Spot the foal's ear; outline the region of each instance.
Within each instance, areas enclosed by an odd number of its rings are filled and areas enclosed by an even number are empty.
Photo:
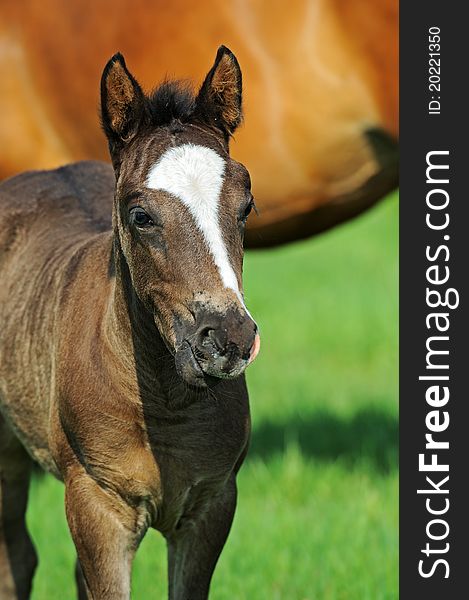
[[[101,116],[103,129],[112,147],[117,142],[128,142],[135,136],[145,116],[145,96],[139,84],[128,70],[123,56],[118,52],[108,62],[103,72],[101,80]]]
[[[220,46],[213,66],[207,75],[196,99],[195,114],[211,125],[215,125],[223,131],[228,138],[233,133],[242,120],[242,74],[237,60],[234,54],[225,46]]]

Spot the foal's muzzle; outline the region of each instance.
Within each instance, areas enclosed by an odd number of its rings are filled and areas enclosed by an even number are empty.
[[[235,378],[242,374],[245,369],[257,356],[260,345],[260,339],[256,323],[252,319],[245,311],[241,312],[234,307],[229,309],[223,314],[206,311],[202,311],[196,314],[195,325],[189,328],[175,355],[178,373],[190,384],[204,387],[206,384],[205,375],[217,378]]]

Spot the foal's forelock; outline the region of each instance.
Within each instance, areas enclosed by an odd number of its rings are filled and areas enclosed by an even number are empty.
[[[146,184],[149,189],[164,191],[172,195],[188,209],[198,229],[201,233],[220,275],[221,281],[226,288],[233,290],[244,308],[244,302],[239,289],[237,278],[230,261],[220,225],[219,214],[220,198],[224,181],[226,166],[226,161],[215,151],[207,147],[189,143],[167,149],[160,158],[150,169],[147,176]]]

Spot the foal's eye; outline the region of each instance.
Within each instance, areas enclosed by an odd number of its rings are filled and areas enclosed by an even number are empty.
[[[255,210],[255,205],[254,198],[251,196],[249,203],[246,206],[242,214],[241,219],[240,217],[241,222],[245,223],[246,222],[249,215],[254,208]]]
[[[140,207],[137,206],[130,209],[130,223],[137,226],[139,228],[145,228],[153,225],[154,223],[150,216]]]

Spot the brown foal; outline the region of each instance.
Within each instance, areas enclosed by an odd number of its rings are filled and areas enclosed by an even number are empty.
[[[243,236],[245,222],[253,205],[248,172],[229,156],[228,140],[241,121],[241,73],[235,56],[223,46],[197,95],[172,82],[163,83],[152,95],[145,95],[118,54],[105,67],[101,84],[102,120],[114,168],[99,162],[81,162],[55,170],[25,173],[0,184],[0,600],[28,599],[37,558],[24,521],[32,461],[64,482],[67,520],[78,554],[76,577],[80,599],[111,600],[129,599],[132,558],[149,526],[164,534],[168,549],[169,597],[174,600],[206,599],[213,570],[228,535],[236,505],[236,474],[246,454],[250,430],[249,403],[243,371],[260,349],[257,328],[244,303],[242,287]]]

